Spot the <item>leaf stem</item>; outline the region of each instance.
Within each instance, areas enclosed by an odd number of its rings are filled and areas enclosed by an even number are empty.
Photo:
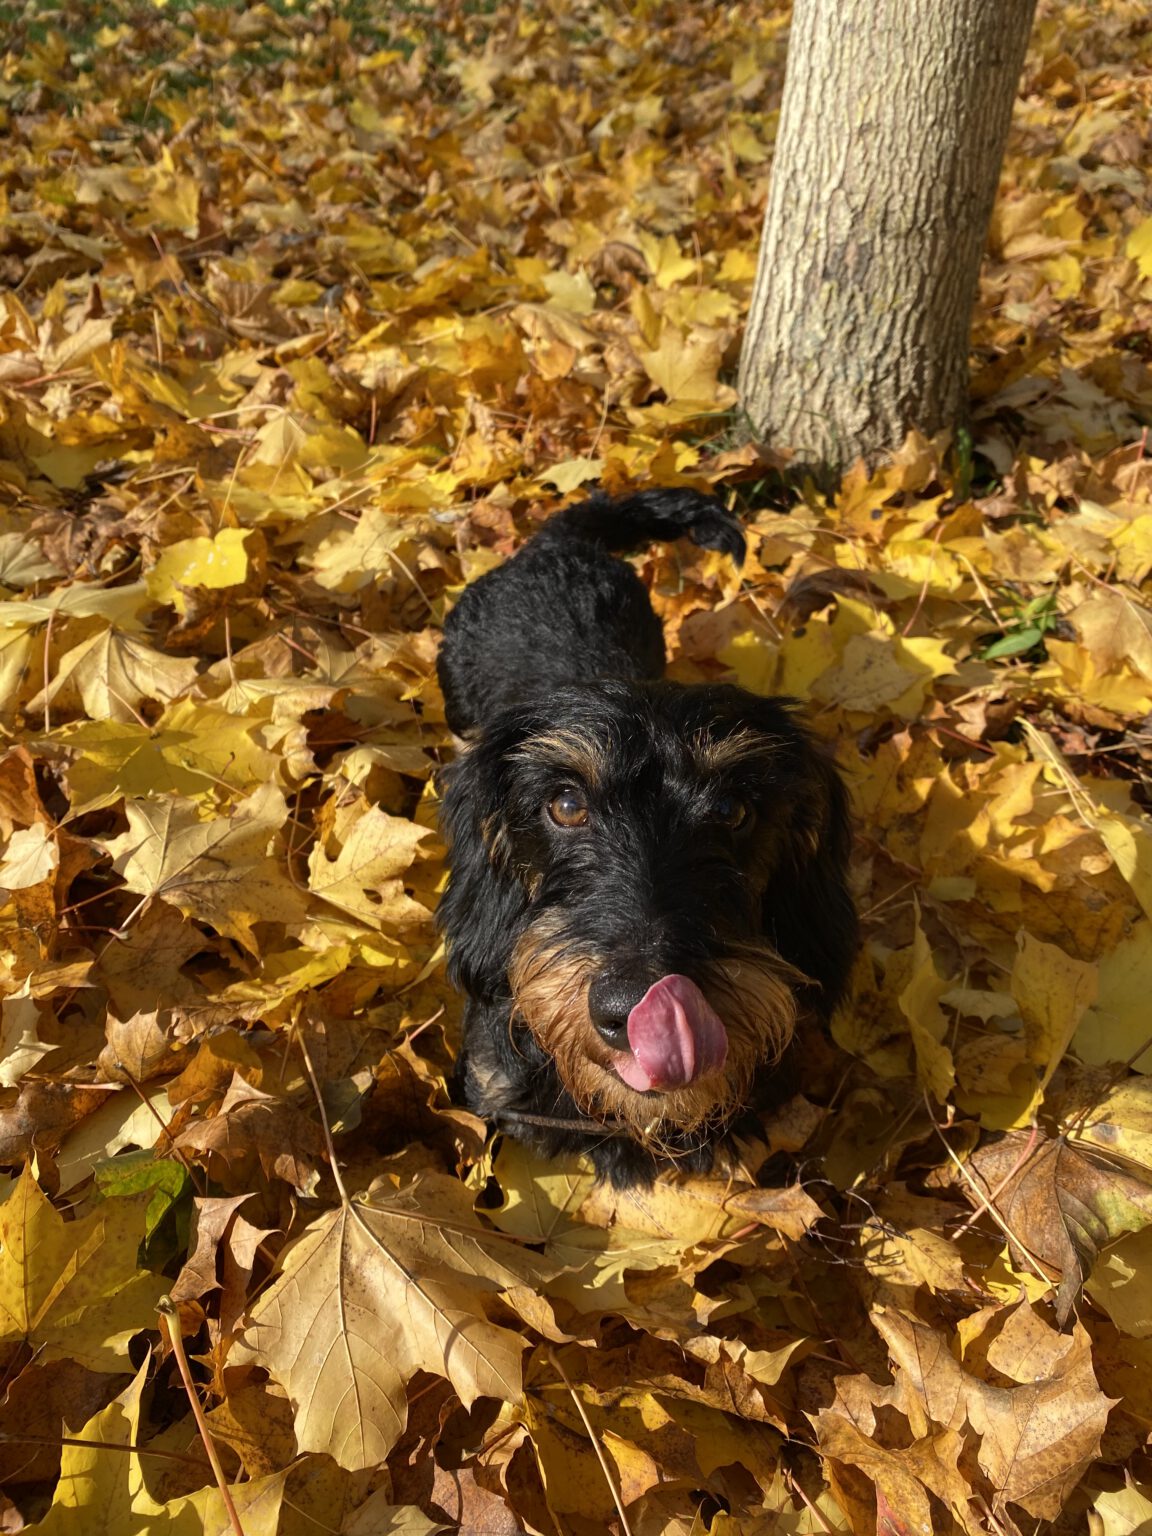
[[[554,1349],[549,1347],[547,1352],[549,1361],[561,1377],[571,1396],[577,1411],[588,1434],[619,1515],[624,1536],[633,1536],[619,1490],[605,1454],[585,1409]]]
[[[339,1168],[334,1143],[317,1077],[302,1032],[297,1030],[297,1041],[315,1098],[334,1180],[343,1204],[350,1208],[351,1202]]]
[[[234,1535],[245,1536],[216,1448],[192,1380],[181,1332],[178,1307],[169,1294],[159,1299],[158,1309],[162,1322],[162,1332],[166,1334],[172,1349],[200,1436],[205,1447]]]

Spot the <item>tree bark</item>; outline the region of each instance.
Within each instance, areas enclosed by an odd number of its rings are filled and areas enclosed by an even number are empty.
[[[979,267],[1036,0],[795,0],[782,109],[756,281],[740,366],[740,395],[757,438],[796,453],[797,461],[838,470],[860,457],[873,460],[899,444],[911,426],[928,433],[964,424],[967,414],[969,329]]]

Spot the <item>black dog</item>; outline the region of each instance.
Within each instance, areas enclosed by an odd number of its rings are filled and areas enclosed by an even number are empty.
[[[767,1105],[794,1090],[786,1059],[799,1015],[826,1017],[842,992],[855,947],[856,919],[846,880],[850,837],[844,788],[833,765],[796,719],[792,700],[760,698],[730,685],[685,686],[660,681],[665,661],[662,629],[637,574],[609,551],[680,536],[743,561],[744,535],[719,502],[690,490],[652,490],[614,501],[602,495],[560,512],[510,561],[466,588],[446,624],[438,668],[450,727],[469,744],[446,773],[442,820],[450,849],[450,881],[438,914],[448,944],[450,976],[467,994],[461,1071],[468,1106],[549,1155],[568,1149],[589,1154],[599,1174],[620,1185],[649,1180],[664,1160],[703,1170],[740,1111]]]

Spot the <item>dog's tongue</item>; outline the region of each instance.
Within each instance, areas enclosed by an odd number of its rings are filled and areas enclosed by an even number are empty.
[[[632,1054],[617,1061],[616,1070],[625,1083],[640,1091],[681,1087],[723,1066],[728,1045],[725,1027],[698,987],[688,977],[672,974],[655,982],[628,1016],[627,1032]]]

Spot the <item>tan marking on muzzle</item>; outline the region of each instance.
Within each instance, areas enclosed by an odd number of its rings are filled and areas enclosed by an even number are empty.
[[[750,947],[737,957],[714,960],[700,973],[699,986],[726,1026],[729,1050],[723,1069],[673,1091],[640,1093],[625,1084],[612,1065],[619,1054],[602,1039],[591,1020],[588,998],[590,985],[601,961],[570,952],[558,943],[554,925],[543,920],[527,930],[517,946],[509,972],[515,1007],[540,1046],[553,1058],[562,1083],[582,1113],[594,1119],[623,1121],[636,1140],[667,1157],[683,1155],[687,1148],[671,1144],[671,1137],[696,1137],[701,1142],[719,1133],[747,1103],[756,1069],[780,1059],[795,1029],[797,1006],[790,981],[797,978],[770,949]]]

